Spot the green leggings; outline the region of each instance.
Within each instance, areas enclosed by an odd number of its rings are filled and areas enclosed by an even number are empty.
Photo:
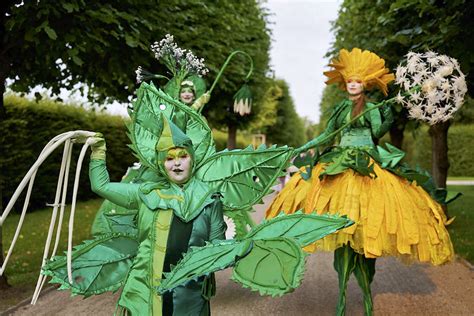
[[[352,272],[355,276],[364,296],[364,303],[365,315],[373,315],[373,306],[370,285],[373,279],[375,272],[375,265],[376,259],[370,259],[361,254],[356,253],[348,244],[335,250],[334,255],[334,267],[338,274],[339,282],[339,296],[336,315],[340,316],[345,314],[346,296],[346,287]]]

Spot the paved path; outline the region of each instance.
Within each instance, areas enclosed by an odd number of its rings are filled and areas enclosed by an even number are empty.
[[[377,261],[377,270],[373,284],[374,308],[376,315],[474,315],[474,270],[459,261],[440,267],[418,264],[407,266],[392,258],[384,258]],[[336,274],[332,267],[332,253],[319,253],[308,257],[305,279],[300,287],[292,293],[279,298],[261,297],[257,293],[251,292],[230,280],[230,270],[217,273],[217,295],[212,301],[212,315],[240,316],[263,315],[334,315],[338,290]],[[42,296],[36,306],[25,306],[16,310],[15,315],[95,315],[112,315],[118,294],[106,294],[84,300],[78,297],[70,298],[67,292],[51,291]],[[349,283],[347,297],[348,306],[347,315],[363,315],[363,309],[361,293],[353,277]],[[262,218],[264,209],[262,205],[255,214],[256,219]]]
[[[447,180],[447,185],[464,185],[469,186],[474,185],[474,180]]]

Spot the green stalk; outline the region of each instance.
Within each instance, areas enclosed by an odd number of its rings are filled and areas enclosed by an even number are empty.
[[[235,55],[240,54],[244,55],[249,60],[250,64],[250,68],[244,80],[246,82],[248,81],[253,72],[253,61],[250,55],[243,51],[237,50],[238,51],[233,51],[227,58],[220,70],[210,89],[208,91],[209,94],[211,94],[217,83],[220,79],[223,73],[230,61]],[[199,114],[201,112],[204,107],[203,105],[199,110]]]

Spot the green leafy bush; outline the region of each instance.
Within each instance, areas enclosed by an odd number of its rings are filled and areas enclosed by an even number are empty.
[[[97,113],[76,106],[66,105],[49,100],[37,102],[13,95],[5,96],[5,104],[8,118],[0,123],[0,146],[2,154],[0,158],[2,195],[2,202],[5,206],[26,173],[33,164],[48,141],[58,134],[68,131],[77,130],[89,130],[103,133],[106,139],[108,151],[107,159],[110,176],[113,181],[119,181],[129,166],[136,160],[127,146],[129,142],[123,117]],[[38,172],[30,203],[32,209],[44,207],[45,203],[53,203],[62,155],[62,146],[43,163]],[[90,186],[88,178],[88,155],[87,153],[81,173],[79,194],[78,199],[82,200],[97,197],[90,190]],[[75,145],[69,179],[69,188],[72,188],[75,171],[75,166],[81,145]],[[16,209],[22,207],[18,200]]]
[[[474,146],[470,145],[473,141],[474,137],[474,124],[454,124],[449,128],[448,135],[448,155],[450,166],[448,172],[448,176],[474,176]],[[417,165],[429,171],[431,170],[432,157],[431,156],[431,140],[428,131],[428,127],[422,127],[413,133],[405,133],[403,149],[407,152],[406,161],[412,165]]]

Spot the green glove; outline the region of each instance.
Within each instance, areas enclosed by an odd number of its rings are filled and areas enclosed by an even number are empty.
[[[100,160],[105,160],[106,158],[106,145],[105,140],[102,134],[97,132],[94,136],[88,139],[88,143],[90,144],[92,152],[91,157],[91,159]]]
[[[207,92],[202,95],[192,104],[192,108],[196,110],[198,110],[203,106],[209,102],[210,98],[210,94],[211,93]]]
[[[387,120],[393,122],[393,113],[390,105],[389,104],[385,104],[387,105],[382,106],[382,114],[386,121]]]

